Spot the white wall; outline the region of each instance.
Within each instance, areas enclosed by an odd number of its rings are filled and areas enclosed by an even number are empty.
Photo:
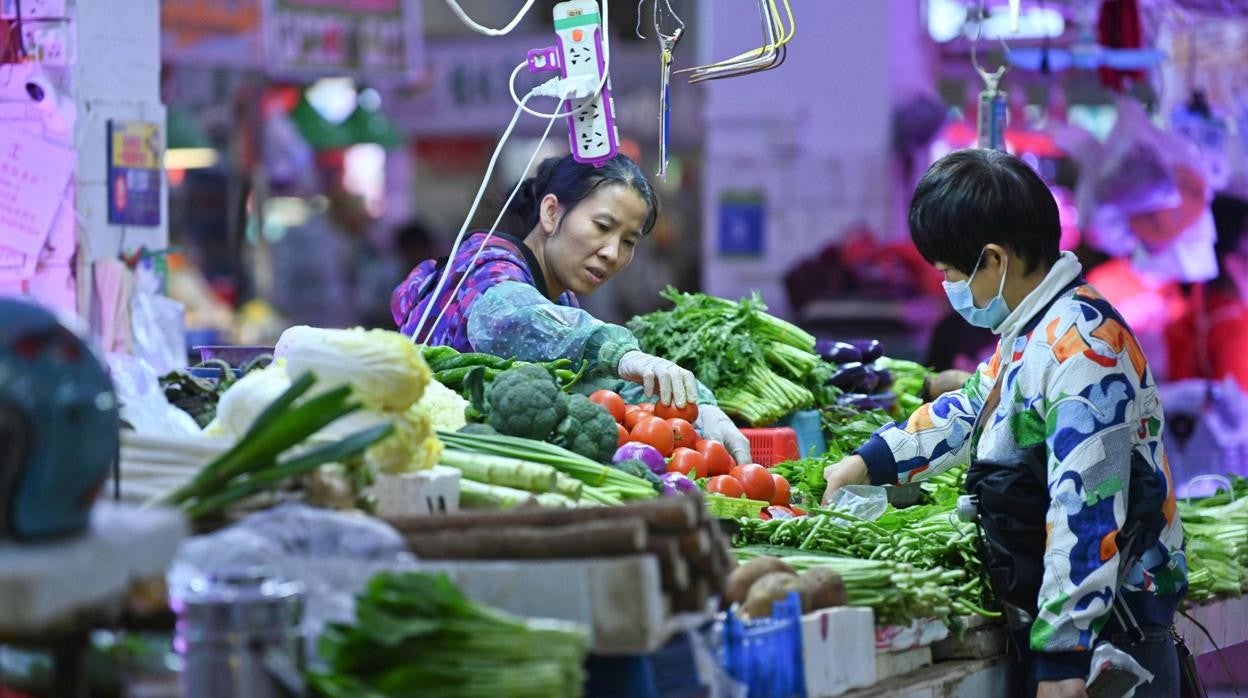
[[[70,14],[74,19],[77,59],[72,69],[70,88],[77,112],[73,142],[79,158],[75,179],[80,241],[86,254],[78,255],[79,311],[85,315],[85,280],[90,278],[88,264],[145,246],[153,250],[168,246],[167,182],[162,182],[162,220],[158,227],[117,226],[108,224],[107,143],[109,119],[152,121],[160,125],[163,149],[165,110],[160,97],[160,66],[159,0],[69,0]]]
[[[896,235],[901,190],[890,154],[891,110],[897,100],[934,85],[919,20],[920,3],[910,0],[793,0],[797,28],[784,64],[768,72],[711,82],[707,91],[704,183],[703,288],[709,293],[735,298],[757,288],[777,314],[789,313],[782,279],[785,269],[837,238],[846,226],[862,220],[887,236]],[[761,259],[724,259],[718,253],[720,195],[736,189],[761,192],[766,199],[765,254]],[[700,9],[709,28],[699,49],[701,63],[709,63],[761,45],[755,4],[703,0]]]

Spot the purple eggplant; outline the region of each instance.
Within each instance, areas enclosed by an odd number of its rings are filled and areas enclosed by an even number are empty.
[[[897,401],[897,397],[895,393],[886,391],[881,391],[868,396],[868,398],[878,404],[880,408],[886,411],[893,409]]]
[[[854,346],[848,343],[832,340],[818,340],[815,347],[816,351],[825,361],[836,364],[844,364],[863,361],[861,352]]]
[[[864,364],[857,362],[840,365],[837,371],[828,378],[827,384],[846,392],[866,392],[859,389],[861,383],[868,378],[869,370]]]
[[[875,387],[875,392],[882,392],[891,388],[894,382],[894,378],[890,370],[886,368],[872,368],[877,378],[877,383]]]
[[[884,355],[884,347],[882,343],[874,339],[861,339],[859,340],[850,340],[850,344],[860,352],[862,362],[869,363],[876,361]]]
[[[862,411],[868,411],[881,409],[881,405],[869,395],[858,393],[846,393],[837,398],[837,404],[842,406],[849,407]]]
[[[865,372],[858,384],[852,391],[855,392],[870,394],[876,392],[879,380],[877,372],[870,366],[864,366]]]

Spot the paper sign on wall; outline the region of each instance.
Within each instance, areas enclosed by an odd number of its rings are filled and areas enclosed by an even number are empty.
[[[0,245],[23,255],[37,256],[45,241],[76,163],[76,154],[72,149],[51,143],[16,129],[0,129]]]
[[[157,124],[147,122],[110,120],[108,146],[109,224],[159,227],[161,216],[161,172],[163,153],[160,128]]]

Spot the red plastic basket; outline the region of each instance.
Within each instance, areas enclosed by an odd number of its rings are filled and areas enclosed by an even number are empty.
[[[750,442],[751,454],[756,463],[768,467],[783,462],[801,457],[796,430],[790,427],[771,427],[769,428],[745,428],[741,429],[742,434],[746,436]]]

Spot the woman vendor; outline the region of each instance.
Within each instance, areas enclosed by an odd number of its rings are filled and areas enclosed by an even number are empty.
[[[1162,440],[1163,416],[1152,374],[1136,339],[1115,309],[1087,284],[1073,255],[1059,252],[1060,225],[1054,200],[1043,181],[1021,160],[993,150],[963,150],[935,162],[918,184],[909,211],[910,233],[918,250],[945,276],[944,286],[953,308],[974,325],[988,328],[1000,337],[996,353],[964,385],[919,408],[905,423],[883,427],[853,455],[826,470],[828,498],[842,486],[863,483],[887,485],[919,481],[969,460],[965,488],[977,497],[986,571],[1003,606],[1029,670],[1030,688],[1024,695],[1085,696],[1093,649],[1106,640],[1130,655],[1155,678],[1135,691],[1137,696],[1178,696],[1179,661],[1169,630],[1186,584],[1183,538]]]
[[[661,402],[681,407],[692,401],[699,405],[697,425],[707,438],[721,441],[739,463],[751,462],[748,441],[715,403],[712,394],[688,371],[670,361],[644,353],[627,328],[602,322],[578,307],[577,295],[592,293],[630,263],[636,247],[653,228],[658,214],[658,200],[651,185],[633,161],[621,154],[598,167],[577,162],[570,155],[543,160],[534,176],[523,181],[508,212],[519,235],[475,231],[464,239],[453,259],[426,260],[416,267],[392,294],[391,312],[402,333],[414,335],[422,317],[428,315],[418,341],[530,361],[569,359],[577,365],[588,361],[586,374],[593,386],[622,388],[621,381],[630,382]],[[433,293],[448,263],[451,272],[434,302]]]

